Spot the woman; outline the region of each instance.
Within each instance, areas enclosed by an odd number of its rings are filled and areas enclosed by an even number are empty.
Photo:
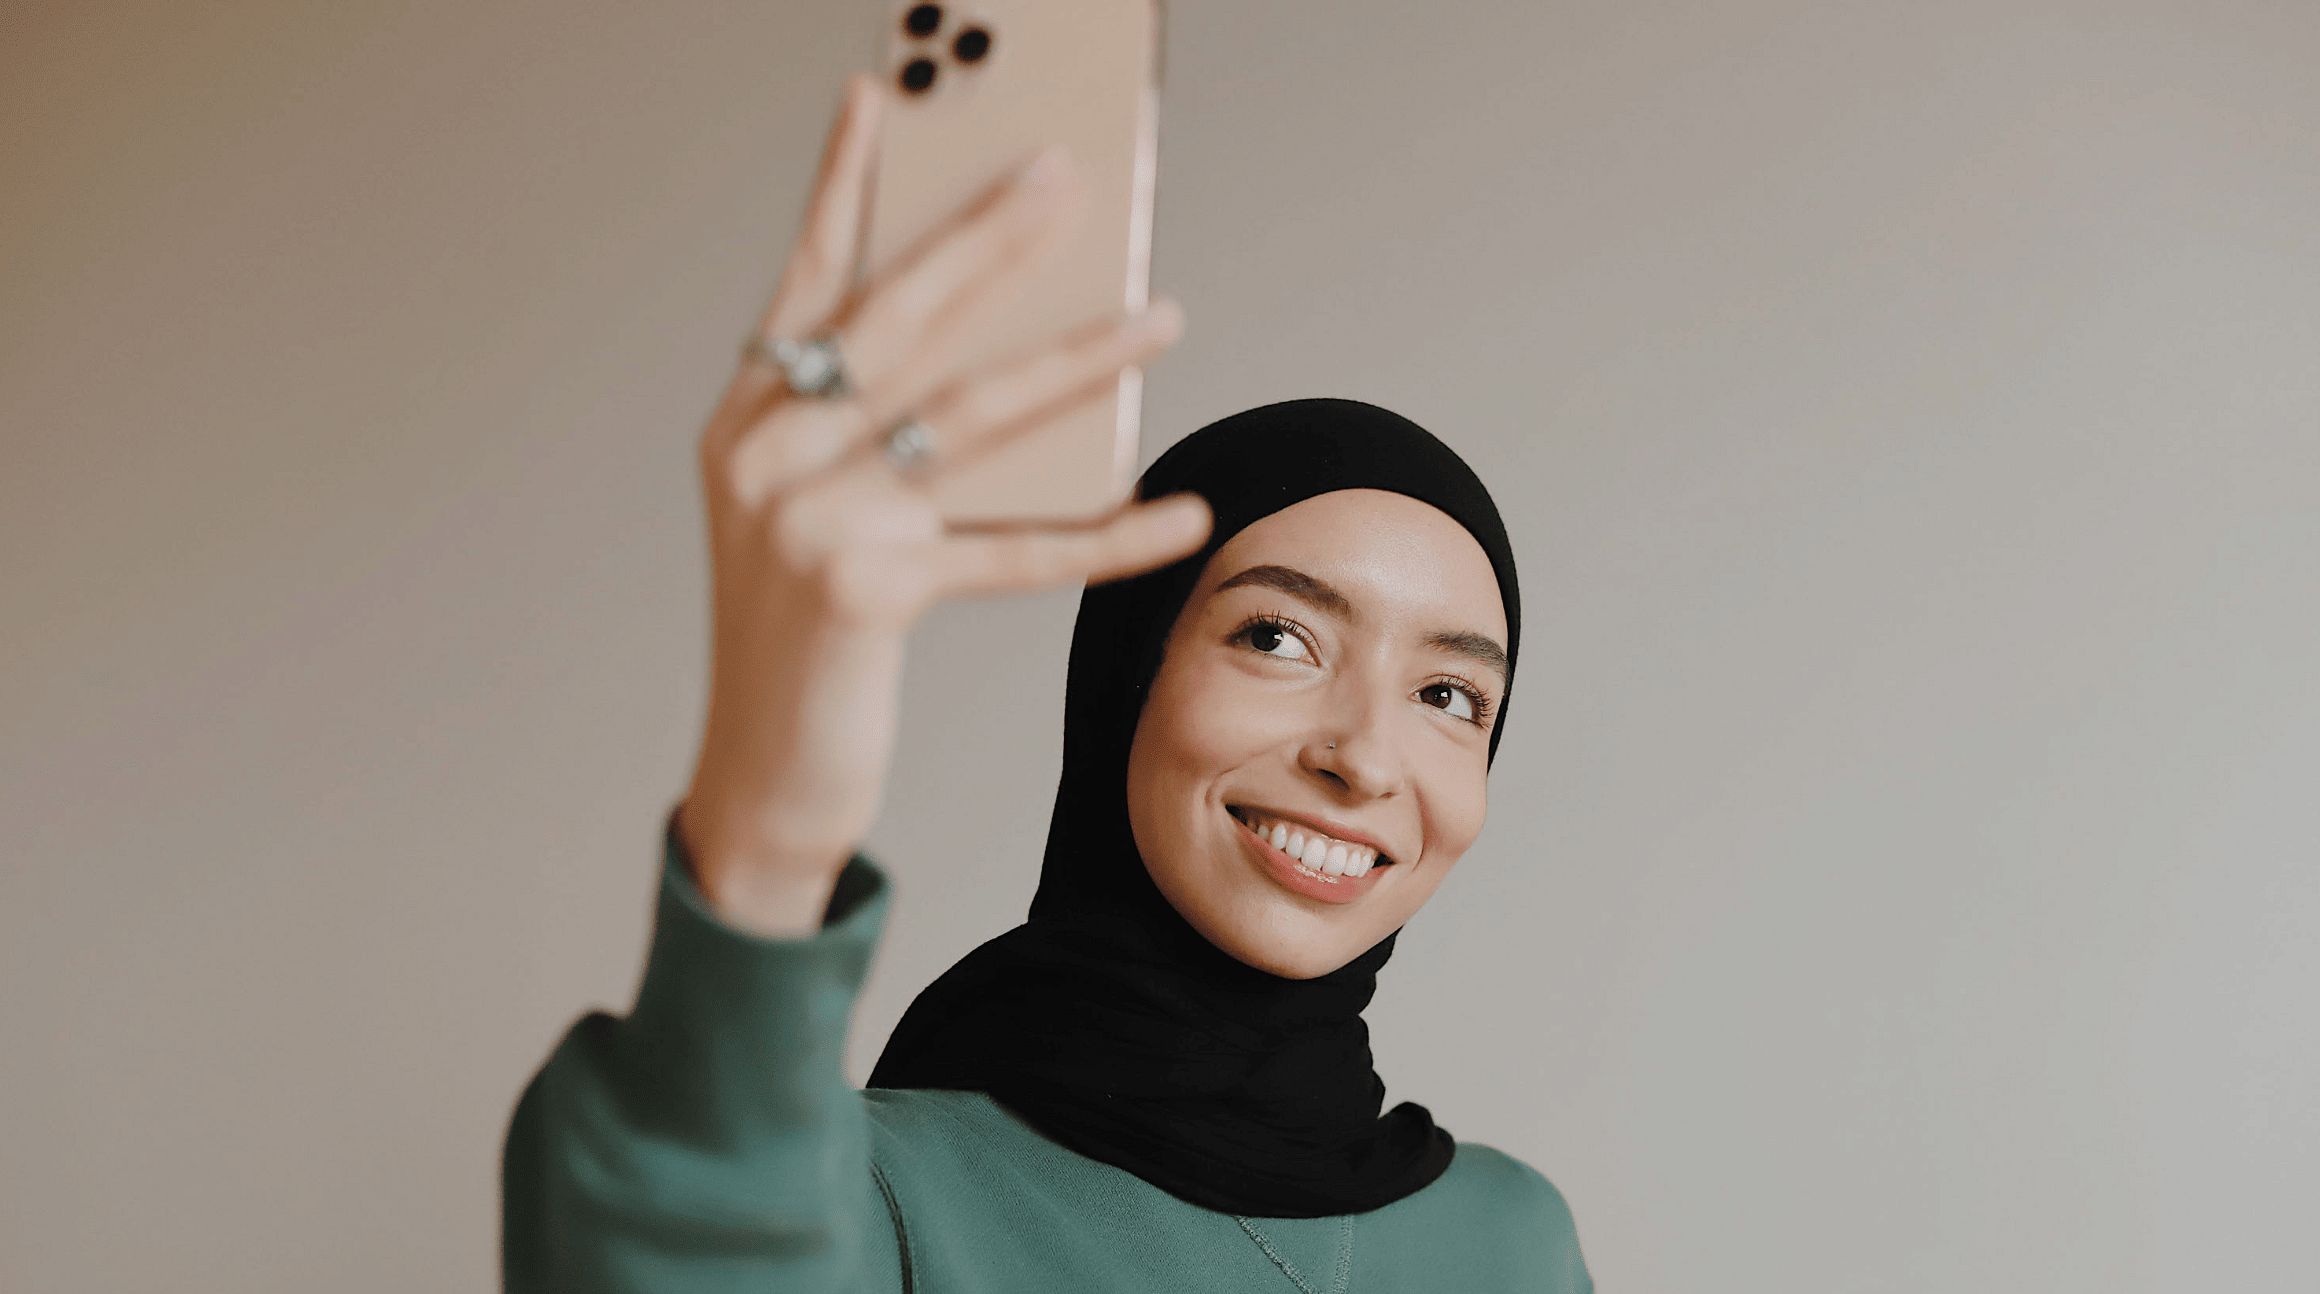
[[[792,349],[743,367],[703,439],[715,577],[715,657],[708,729],[690,790],[671,822],[654,948],[633,1014],[582,1020],[527,1091],[508,1136],[504,1260],[511,1290],[1590,1290],[1567,1209],[1543,1177],[1488,1147],[1456,1143],[1411,1103],[1385,1114],[1360,1015],[1400,928],[1478,834],[1520,628],[1512,556],[1486,491],[1447,448],[1394,414],[1339,400],[1254,409],[1187,438],[1146,474],[1140,502],[1100,527],[946,534],[918,485],[1166,347],[1179,326],[1172,306],[1088,329],[1001,370],[942,384],[942,355],[1071,218],[1069,167],[1048,158],[993,192],[895,274],[852,301],[845,290],[877,91],[857,81],[833,135],[807,225],[762,331],[773,339],[836,331],[852,394],[818,400]],[[1065,768],[1031,921],[966,957],[912,1005],[863,1093],[842,1079],[844,1030],[885,910],[884,879],[852,850],[868,829],[890,751],[906,629],[938,597],[1127,576],[1084,595],[1067,679]]]

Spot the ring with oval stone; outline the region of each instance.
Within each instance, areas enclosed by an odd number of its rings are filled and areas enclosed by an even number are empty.
[[[825,334],[803,342],[787,338],[770,338],[754,333],[742,347],[744,362],[763,364],[780,372],[786,386],[798,396],[830,400],[845,398],[851,391],[845,364],[834,334]]]
[[[881,452],[890,466],[906,480],[919,480],[930,470],[937,455],[931,430],[924,422],[915,416],[909,416],[896,424],[881,437]]]

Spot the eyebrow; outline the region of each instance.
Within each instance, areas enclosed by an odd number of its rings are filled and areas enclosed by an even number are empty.
[[[1256,586],[1272,588],[1349,621],[1357,619],[1353,605],[1347,597],[1328,583],[1301,571],[1278,565],[1257,565],[1236,574],[1218,586],[1217,593],[1243,586]]]
[[[1503,682],[1511,678],[1511,667],[1505,651],[1496,641],[1482,634],[1468,631],[1438,631],[1427,635],[1427,645],[1436,649],[1469,658],[1499,674]]]
[[[1350,622],[1358,619],[1353,603],[1343,593],[1321,579],[1290,567],[1275,565],[1257,565],[1244,570],[1222,582],[1215,591],[1219,593],[1238,587],[1251,586],[1271,588]],[[1498,673],[1502,682],[1511,678],[1511,667],[1503,646],[1486,635],[1470,631],[1435,631],[1427,634],[1424,641],[1429,648],[1468,658]]]

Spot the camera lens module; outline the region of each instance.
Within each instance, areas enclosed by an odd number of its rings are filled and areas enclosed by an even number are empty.
[[[911,37],[923,39],[932,35],[939,29],[943,15],[941,6],[934,4],[918,4],[907,10],[903,23],[905,30]]]
[[[933,86],[937,73],[937,66],[931,59],[917,58],[906,63],[899,73],[898,80],[902,89],[909,94],[923,94]]]
[[[953,53],[961,63],[977,63],[989,53],[992,43],[991,35],[983,28],[978,26],[968,28],[960,33],[953,43]]]

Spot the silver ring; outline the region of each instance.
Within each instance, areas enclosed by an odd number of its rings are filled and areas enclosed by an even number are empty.
[[[936,455],[931,429],[916,416],[904,419],[887,432],[881,442],[882,453],[889,464],[906,479],[917,479],[927,471]]]
[[[767,338],[760,334],[752,335],[741,351],[745,361],[765,364],[779,371],[789,389],[799,396],[822,399],[842,399],[851,392],[845,364],[833,334],[825,334],[804,342],[786,338]]]

